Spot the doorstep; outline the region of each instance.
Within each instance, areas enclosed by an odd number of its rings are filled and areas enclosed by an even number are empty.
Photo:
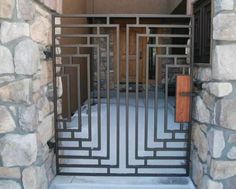
[[[50,189],[195,189],[194,185],[189,177],[112,177],[106,176],[108,177],[76,176],[56,176],[54,180],[53,180],[51,184]]]

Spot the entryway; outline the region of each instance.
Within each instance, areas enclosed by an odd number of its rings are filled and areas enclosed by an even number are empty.
[[[54,89],[58,92],[58,81],[62,81],[63,93],[62,99],[57,99],[55,94],[56,139],[57,169],[57,175],[98,176],[189,176],[190,146],[190,119],[192,67],[192,46],[193,20],[191,16],[181,15],[97,15],[84,15],[54,15],[53,20],[54,31],[53,38],[55,54],[54,63]],[[63,105],[62,112],[57,106],[57,100],[62,100]],[[56,64],[59,57],[63,64]],[[62,24],[58,23],[58,19],[65,20]]]

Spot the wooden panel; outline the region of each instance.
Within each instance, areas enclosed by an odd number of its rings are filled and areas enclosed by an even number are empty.
[[[140,33],[145,33],[145,30],[142,28],[138,28],[136,29],[132,29],[130,30],[129,39],[129,82],[135,82],[136,80],[136,35]],[[126,80],[126,30],[125,28],[121,28],[120,33],[120,49],[121,57],[120,76],[120,80],[121,82],[125,82]],[[143,72],[145,71],[144,64],[146,50],[145,45],[146,47],[146,43],[144,39],[143,39],[139,41],[139,53],[140,51],[139,60],[139,81],[143,81],[144,79]]]
[[[176,114],[175,119],[176,117],[176,122],[182,123],[186,122],[190,122],[191,118],[190,117],[190,96],[183,96],[182,92],[183,93],[190,93],[191,91],[190,92],[191,77],[186,75],[178,75],[176,81]]]

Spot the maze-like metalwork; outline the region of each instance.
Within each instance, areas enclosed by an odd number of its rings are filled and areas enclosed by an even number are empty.
[[[190,123],[175,123],[175,95],[171,94],[169,90],[175,90],[175,79],[177,75],[192,75],[193,17],[178,15],[53,15],[54,78],[55,118],[57,169],[57,173],[63,175],[124,175],[137,176],[141,175],[150,176],[185,176],[189,174],[190,128]],[[135,81],[131,82],[129,76],[131,67],[130,54],[135,49],[135,71]],[[142,31],[135,34],[135,42],[129,40],[133,30],[138,28]],[[122,58],[122,43],[125,43],[125,68]],[[61,98],[57,93],[60,83],[62,83],[63,93]],[[121,28],[125,29],[125,39],[121,42]],[[59,107],[58,101],[63,102],[63,112]],[[125,74],[125,81],[121,81],[121,73]],[[72,101],[72,94],[76,96],[77,101]],[[86,85],[86,91],[82,90],[82,85]],[[154,73],[152,81],[149,73]],[[82,94],[86,94],[86,99],[82,99]],[[76,111],[73,110],[74,103],[76,103]],[[123,20],[121,25],[119,20]],[[82,75],[87,75],[82,79]],[[151,67],[149,62],[153,63]]]

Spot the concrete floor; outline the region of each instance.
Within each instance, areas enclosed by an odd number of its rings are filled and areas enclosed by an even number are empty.
[[[191,179],[187,177],[173,177],[169,178],[165,177],[85,177],[63,176],[57,176],[53,181],[51,184],[50,189],[195,189],[194,185],[192,183]]]

